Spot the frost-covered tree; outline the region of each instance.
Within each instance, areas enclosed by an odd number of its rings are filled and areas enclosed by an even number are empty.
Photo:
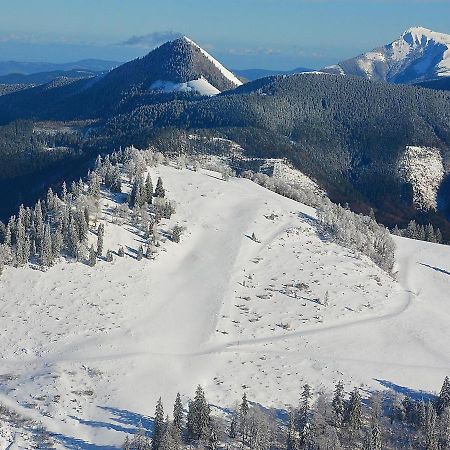
[[[89,250],[89,264],[92,268],[93,267],[96,265],[97,258],[97,254],[93,245],[92,244]]]
[[[103,223],[100,223],[98,227],[97,234],[97,252],[98,256],[102,256],[103,252],[104,242],[104,236],[105,228]]]
[[[204,392],[200,385],[196,390],[195,396],[193,401],[189,402],[187,423],[188,435],[191,440],[197,440],[204,436],[207,433],[210,421],[210,408],[206,400]]]
[[[438,414],[441,414],[445,409],[450,407],[450,380],[448,376],[446,376],[442,385],[439,396],[436,403],[436,410]]]
[[[173,424],[180,434],[181,433],[183,426],[183,407],[181,399],[180,393],[177,393],[174,405],[173,412]]]
[[[332,401],[332,407],[334,414],[336,425],[339,426],[341,425],[344,419],[345,407],[345,400],[344,385],[340,380],[335,386],[334,395]]]
[[[143,256],[143,247],[144,246],[140,245],[137,251],[137,255],[136,258],[138,261],[142,260]]]
[[[362,402],[360,394],[359,389],[355,387],[353,391],[350,394],[350,398],[347,405],[345,413],[345,421],[348,426],[353,430],[360,430],[362,425]]]
[[[161,177],[158,177],[157,183],[154,194],[155,197],[164,198],[165,196],[165,190],[163,186],[163,182]]]
[[[160,446],[163,435],[165,430],[164,415],[164,411],[162,403],[161,396],[157,403],[155,411],[154,426],[153,430],[152,445],[152,450],[158,450]]]

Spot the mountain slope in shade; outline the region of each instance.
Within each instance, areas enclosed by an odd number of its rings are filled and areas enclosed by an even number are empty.
[[[450,35],[439,33],[420,27],[407,29],[396,41],[335,65],[327,67],[326,71],[338,74],[358,76],[374,80],[385,81],[393,83],[417,83],[442,77],[450,76]]]

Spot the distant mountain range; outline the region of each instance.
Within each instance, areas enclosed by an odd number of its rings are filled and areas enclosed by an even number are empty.
[[[280,70],[256,69],[234,69],[233,71],[236,75],[245,80],[250,81],[255,81],[255,80],[271,76],[286,75],[291,75],[299,73],[309,72],[313,70],[311,69],[300,67],[295,69],[286,71]]]
[[[30,62],[6,61],[0,61],[0,75],[18,74],[27,75],[45,72],[52,72],[71,71],[76,70],[80,71],[101,72],[107,71],[122,64],[120,62],[95,59],[88,59],[79,61],[66,63]]]
[[[95,77],[106,72],[103,71],[96,71],[88,70],[75,69],[71,70],[61,70],[45,72],[41,72],[29,74],[13,73],[6,75],[0,75],[0,84],[9,85],[37,85],[49,83],[58,78],[78,79]]]
[[[397,167],[407,148],[433,149],[432,154],[442,163],[439,170],[447,177],[433,194],[441,210],[421,211],[422,217],[440,227],[450,240],[450,223],[446,222],[440,211],[450,210],[450,94],[398,84],[403,80],[409,84],[421,82],[441,84],[450,78],[445,70],[446,51],[428,65],[417,63],[430,48],[435,48],[430,39],[406,32],[399,43],[390,47],[402,48],[403,54],[384,68],[346,76],[335,68],[327,69],[330,73],[318,72],[268,77],[245,83],[186,36],[166,43],[143,56],[100,75],[82,79],[61,77],[41,85],[0,96],[0,123],[5,124],[21,118],[37,122],[52,121],[57,130],[51,132],[52,142],[47,144],[47,136],[31,167],[50,168],[40,160],[49,155],[46,147],[62,149],[57,163],[66,170],[67,155],[84,162],[99,153],[130,145],[142,148],[151,145],[173,153],[193,147],[189,136],[200,136],[204,147],[193,148],[193,152],[212,151],[210,141],[225,139],[238,143],[248,157],[287,158],[298,168],[318,181],[334,200],[348,204],[356,210],[367,212],[372,205],[383,223],[406,225],[405,221],[417,217],[411,189],[400,176]],[[8,156],[14,139],[27,150],[23,140],[12,123],[5,139],[4,153]],[[16,172],[27,177],[34,186],[37,182],[20,168],[31,158],[19,159],[27,153],[4,157],[17,161]],[[66,125],[56,125],[62,121],[71,121],[71,133],[64,131]],[[33,142],[36,134],[28,129],[28,142]],[[419,67],[424,69],[419,77],[405,74],[417,74]]]
[[[391,43],[362,54],[356,57],[325,68],[324,71],[336,74],[358,76],[372,80],[385,81],[392,83],[415,84],[450,76],[450,35],[439,33],[420,27],[409,29]]]

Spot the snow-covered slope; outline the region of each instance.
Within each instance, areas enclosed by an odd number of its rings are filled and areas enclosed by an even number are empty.
[[[450,75],[450,35],[435,32],[422,27],[413,27],[404,32],[399,38],[389,44],[324,69],[333,73],[359,76],[375,80],[381,80],[396,83],[416,83]]]
[[[433,388],[439,385],[450,364],[450,358],[445,343],[449,341],[450,299],[450,248],[398,238],[398,282],[365,258],[326,240],[316,227],[314,210],[269,191],[243,178],[224,182],[216,172],[181,170],[161,165],[149,170],[154,180],[160,174],[169,198],[178,200],[177,210],[170,221],[162,221],[162,233],[175,223],[187,227],[179,243],[163,242],[154,260],[137,261],[133,255],[141,240],[131,226],[113,221],[111,213],[115,198],[104,197],[105,249],[126,245],[128,255],[108,263],[100,260],[95,267],[64,261],[44,272],[29,268],[7,269],[0,280],[2,338],[0,344],[2,359],[0,401],[25,416],[39,421],[54,434],[60,448],[118,448],[125,435],[141,423],[147,427],[157,399],[161,394],[168,411],[177,391],[190,395],[199,382],[205,387],[209,400],[217,406],[231,406],[246,389],[249,399],[282,408],[298,399],[300,385],[307,381],[315,387],[329,388],[342,378],[348,387],[355,384],[378,388],[387,382],[412,388]],[[23,431],[15,434],[16,448],[28,448]],[[14,439],[14,430],[4,430],[5,439]],[[322,303],[328,291],[328,306]],[[249,239],[253,232],[260,242]]]
[[[242,83],[232,72],[227,69],[207,52],[192,40],[185,36],[183,38],[191,45],[197,48],[208,60],[214,64],[214,65],[223,75],[226,78],[237,87],[238,86],[242,85]]]
[[[201,95],[210,96],[220,93],[220,91],[209,83],[205,78],[202,77],[198,79],[182,83],[174,83],[170,81],[165,81],[159,80],[154,83],[149,87],[154,90],[159,91],[166,93],[177,92],[194,92]]]

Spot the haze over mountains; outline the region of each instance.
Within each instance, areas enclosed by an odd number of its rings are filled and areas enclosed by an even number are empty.
[[[407,80],[406,75],[413,72],[429,53],[443,57],[421,73],[421,79],[430,79],[440,73],[438,80],[446,80],[446,53],[436,40],[446,41],[445,36],[430,32],[419,40],[417,31],[409,30],[399,41],[385,48],[397,49],[395,62],[386,63],[385,70],[361,72],[357,78],[318,72],[285,76],[274,76],[245,83],[190,39],[184,37],[165,43],[145,56],[122,65],[102,75],[83,79],[62,78],[39,86],[0,96],[0,123],[6,124],[14,120],[51,121],[72,121],[69,135],[64,127],[55,127],[50,146],[64,148],[62,154],[81,160],[131,144],[141,147],[158,144],[173,151],[191,146],[185,138],[193,129],[209,139],[221,137],[236,142],[251,157],[286,157],[321,184],[335,200],[349,203],[353,208],[367,212],[370,207],[376,208],[379,219],[388,225],[403,224],[418,214],[442,228],[445,235],[450,237],[450,226],[443,217],[450,209],[447,175],[450,143],[450,109],[448,95],[408,86],[393,86],[368,77],[380,73],[391,76],[396,69],[397,78],[388,78],[394,81]],[[442,173],[425,208],[413,206],[417,195],[410,183],[404,180],[397,166],[408,147],[431,148],[441,162],[434,177]],[[27,171],[31,170],[33,158],[43,158],[43,149],[27,160]],[[25,141],[35,139],[28,128],[24,127]],[[53,163],[59,160],[55,152],[45,158]],[[14,174],[27,174],[14,165]],[[418,77],[408,79],[408,84],[418,81]]]

